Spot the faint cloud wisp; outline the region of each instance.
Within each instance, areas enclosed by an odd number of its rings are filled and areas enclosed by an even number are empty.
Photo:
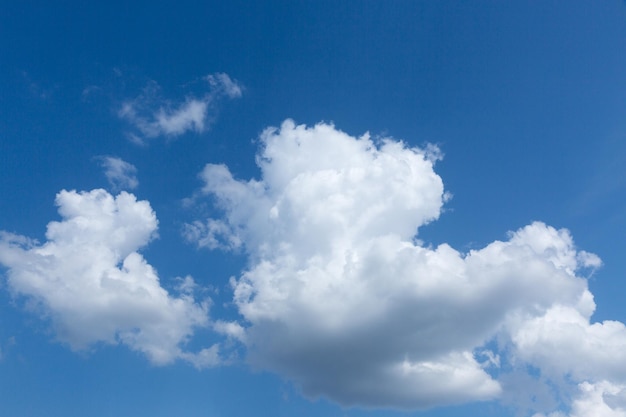
[[[113,191],[116,192],[123,190],[133,190],[140,184],[136,176],[137,170],[135,166],[125,161],[118,157],[106,156],[97,157],[104,171],[104,173]]]
[[[208,87],[208,91],[199,97],[188,95],[181,101],[172,101],[161,97],[161,87],[154,81],[149,82],[140,95],[132,99],[124,101],[118,111],[118,116],[130,124],[136,131],[128,133],[130,139],[139,144],[144,144],[146,139],[161,137],[174,138],[189,132],[202,133],[208,129],[216,112],[216,104],[218,100],[224,97],[232,99],[241,97],[243,88],[237,81],[232,79],[226,73],[216,73],[203,77],[203,81]]]

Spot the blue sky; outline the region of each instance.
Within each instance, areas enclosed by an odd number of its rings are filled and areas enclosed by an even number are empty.
[[[511,2],[185,1],[150,2],[5,2],[0,18],[0,410],[2,416],[390,416],[532,416],[539,417],[626,416],[626,311],[623,307],[626,215],[626,2]]]

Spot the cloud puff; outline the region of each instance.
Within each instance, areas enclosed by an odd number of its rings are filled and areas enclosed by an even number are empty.
[[[223,217],[191,223],[186,234],[208,248],[241,248],[249,254],[250,266],[232,283],[235,303],[242,317],[239,339],[247,346],[249,362],[257,367],[280,373],[295,382],[308,397],[324,396],[344,405],[411,409],[498,398],[504,388],[498,377],[508,369],[534,365],[555,381],[566,373],[573,384],[619,384],[626,376],[626,368],[609,366],[612,353],[622,357],[626,342],[622,323],[589,324],[595,305],[585,279],[577,275],[581,269],[599,267],[599,257],[577,249],[568,231],[535,222],[510,234],[509,238],[463,254],[446,244],[435,247],[423,246],[416,238],[419,228],[439,217],[446,195],[441,178],[434,171],[433,163],[441,156],[435,147],[413,148],[393,139],[372,140],[368,135],[356,138],[323,123],[312,127],[298,126],[288,119],[279,129],[269,128],[261,136],[262,148],[257,158],[262,178],[245,181],[234,179],[226,166],[208,164],[201,175],[205,183],[201,193],[212,196]],[[575,323],[570,330],[562,322]]]
[[[156,235],[157,219],[148,202],[139,200],[124,191],[115,198],[102,189],[89,192],[61,191],[55,200],[63,220],[48,223],[45,244],[40,244],[21,236],[4,233],[0,234],[0,263],[8,268],[8,286],[14,295],[25,297],[29,308],[50,320],[57,338],[75,350],[83,350],[99,342],[110,344],[123,344],[146,355],[153,364],[167,364],[180,357],[199,367],[214,365],[219,361],[217,345],[196,353],[184,351],[185,342],[193,335],[194,329],[209,326],[208,301],[197,303],[188,290],[177,296],[170,294],[160,284],[156,272],[137,251]],[[189,277],[186,288],[190,288]]]
[[[200,97],[188,96],[181,102],[175,103],[160,97],[160,86],[155,82],[149,83],[144,89],[142,94],[135,98],[124,102],[118,112],[118,116],[132,125],[138,131],[130,135],[133,140],[141,144],[145,138],[153,138],[161,136],[176,137],[190,131],[198,133],[204,132],[210,125],[212,115],[211,108],[217,100],[225,96],[231,99],[241,97],[243,89],[239,83],[233,80],[226,73],[218,73],[205,76],[203,80],[208,84],[210,90]]]
[[[135,166],[125,161],[118,157],[103,156],[98,159],[105,171],[105,175],[111,187],[115,191],[135,189],[139,184],[139,183],[136,177],[137,170]]]

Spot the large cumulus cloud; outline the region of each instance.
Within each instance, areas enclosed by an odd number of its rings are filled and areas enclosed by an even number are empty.
[[[70,345],[74,350],[83,350],[99,342],[110,344],[122,343],[134,350],[144,353],[154,364],[167,364],[179,358],[189,361],[200,368],[218,363],[218,349],[216,345],[195,353],[185,351],[184,346],[196,328],[209,326],[208,301],[197,303],[189,290],[191,277],[187,278],[179,296],[171,295],[161,286],[156,272],[137,251],[156,235],[157,219],[148,202],[138,200],[131,194],[124,192],[115,197],[103,190],[94,190],[90,192],[60,191],[56,200],[62,220],[48,223],[45,243],[40,244],[25,237],[1,232],[0,237],[0,263],[7,267],[8,286],[15,296],[24,297],[29,307],[50,321],[59,340]]]
[[[438,218],[447,195],[433,165],[439,157],[436,148],[416,149],[394,139],[372,140],[368,135],[353,137],[328,124],[298,126],[288,119],[279,129],[267,129],[261,136],[262,148],[257,158],[261,179],[235,180],[226,166],[209,164],[204,168],[202,193],[212,196],[224,216],[189,223],[185,232],[201,246],[243,249],[249,256],[250,266],[232,281],[235,303],[242,318],[237,337],[247,346],[249,362],[258,367],[280,373],[295,382],[307,396],[324,396],[345,405],[414,409],[438,405],[499,398],[506,387],[499,377],[510,368],[538,367],[542,380],[565,381],[580,387],[580,395],[572,400],[572,416],[578,415],[580,407],[619,409],[598,400],[598,392],[614,392],[626,378],[624,366],[611,367],[611,355],[623,356],[626,340],[624,326],[618,322],[590,323],[595,304],[580,270],[600,266],[599,257],[577,249],[569,232],[536,221],[481,249],[462,254],[445,243],[437,247],[424,246],[417,238],[418,228]]]

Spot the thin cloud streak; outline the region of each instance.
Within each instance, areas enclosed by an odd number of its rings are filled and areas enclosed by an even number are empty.
[[[154,81],[150,82],[137,97],[124,101],[118,111],[118,116],[127,122],[134,128],[135,132],[128,132],[131,140],[140,144],[144,144],[145,140],[163,136],[169,138],[175,138],[189,132],[201,133],[207,130],[216,113],[216,103],[223,97],[232,99],[241,97],[244,88],[237,82],[224,73],[206,75],[203,80],[208,86],[208,91],[200,97],[189,95],[183,101],[173,102],[161,97],[160,86]]]

